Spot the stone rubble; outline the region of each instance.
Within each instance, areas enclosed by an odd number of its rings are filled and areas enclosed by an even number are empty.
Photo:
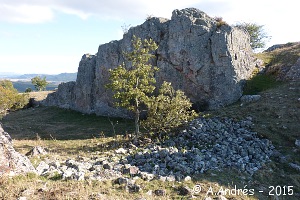
[[[85,158],[79,157],[75,160],[69,159],[63,162],[53,161],[42,161],[37,167],[38,174],[43,176],[54,177],[58,176],[66,180],[115,180],[117,184],[125,184],[129,192],[137,191],[140,189],[132,180],[135,178],[139,178],[149,181],[156,179],[163,181],[189,181],[193,175],[204,173],[208,170],[214,170],[221,171],[226,168],[233,168],[239,171],[252,175],[269,161],[273,153],[274,147],[269,140],[258,138],[257,133],[251,131],[252,121],[250,116],[247,119],[237,122],[232,119],[226,118],[224,119],[212,118],[207,119],[199,118],[191,122],[188,129],[183,130],[180,134],[165,141],[160,144],[151,144],[142,148],[121,148],[106,154],[93,156],[90,158]]]

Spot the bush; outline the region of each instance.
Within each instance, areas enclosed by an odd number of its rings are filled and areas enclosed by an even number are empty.
[[[228,25],[227,24],[223,19],[222,17],[217,17],[213,18],[215,19],[217,23],[217,27],[219,28],[224,25]]]
[[[150,98],[150,99],[147,103],[148,111],[148,115],[147,119],[142,122],[143,126],[147,129],[151,131],[155,132],[160,135],[164,135],[168,132],[194,119],[197,115],[195,111],[191,110],[192,104],[188,98],[183,94],[185,93],[180,90],[175,91],[169,82],[164,82],[160,88],[158,96],[154,96]]]
[[[19,94],[17,90],[14,88],[12,82],[7,80],[3,80],[1,81],[0,82],[0,114],[6,114],[7,110],[11,109],[12,110],[16,110],[22,108],[26,105],[28,104],[28,100],[27,95],[23,94]]]
[[[29,93],[33,91],[31,88],[26,88],[25,93]]]

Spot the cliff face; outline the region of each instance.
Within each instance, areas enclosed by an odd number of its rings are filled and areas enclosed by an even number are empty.
[[[76,82],[72,82],[60,85],[57,91],[49,96],[44,103],[47,105],[51,105],[73,109],[86,113],[95,113],[99,115],[120,116],[124,116],[125,111],[113,108],[111,93],[104,87],[108,82],[108,69],[118,67],[124,60],[122,52],[131,50],[131,40],[134,35],[141,38],[151,38],[160,46],[155,53],[156,58],[153,64],[157,66],[160,70],[156,73],[157,84],[159,85],[164,81],[170,81],[175,88],[183,90],[186,94],[196,106],[205,106],[210,109],[214,109],[234,102],[240,98],[242,94],[242,80],[249,78],[255,66],[250,45],[248,33],[243,30],[227,25],[218,26],[218,22],[203,12],[193,8],[178,10],[173,11],[171,20],[160,18],[150,18],[141,25],[129,29],[128,33],[124,34],[123,39],[100,45],[96,55],[84,55],[81,60],[79,65],[77,78]]]

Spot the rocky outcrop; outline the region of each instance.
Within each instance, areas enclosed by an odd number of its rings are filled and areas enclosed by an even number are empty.
[[[12,175],[26,173],[31,172],[35,172],[35,168],[32,165],[28,158],[15,151],[12,144],[12,140],[8,133],[6,133],[0,125],[0,177],[4,175]]]
[[[296,63],[292,66],[290,68],[286,74],[284,78],[286,80],[300,81],[300,57],[299,57]]]
[[[124,111],[113,108],[112,94],[104,87],[108,82],[108,69],[114,68],[121,64],[124,60],[122,52],[131,50],[131,40],[133,35],[145,39],[151,38],[160,46],[155,53],[155,59],[153,62],[160,70],[156,73],[157,84],[159,85],[164,81],[170,81],[175,88],[183,90],[193,103],[200,108],[207,107],[205,108],[214,109],[234,102],[240,98],[242,94],[242,90],[243,80],[249,78],[255,66],[253,62],[252,51],[250,45],[248,33],[238,28],[227,25],[220,25],[217,21],[201,11],[194,8],[173,11],[171,20],[155,17],[148,19],[141,25],[129,29],[128,33],[124,34],[123,39],[100,45],[96,55],[85,54],[82,58],[79,65],[77,78],[76,82],[65,83],[59,86],[57,92],[50,94],[48,98],[44,101],[44,105],[52,105],[76,110],[86,113],[95,113],[101,115],[107,115],[124,116]]]

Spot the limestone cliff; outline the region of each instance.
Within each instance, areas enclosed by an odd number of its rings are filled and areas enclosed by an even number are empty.
[[[173,11],[171,20],[154,17],[145,21],[143,24],[129,29],[128,33],[124,34],[123,39],[100,45],[96,55],[85,54],[82,58],[79,65],[77,78],[76,82],[72,82],[61,84],[56,92],[48,96],[44,104],[57,106],[76,110],[86,113],[95,113],[99,115],[124,116],[124,111],[118,109],[114,109],[111,97],[111,92],[106,89],[105,85],[108,81],[108,69],[118,67],[124,60],[122,52],[131,50],[131,40],[133,35],[142,38],[151,38],[160,46],[155,53],[156,58],[154,63],[160,69],[156,75],[158,85],[164,81],[170,81],[175,88],[183,90],[188,97],[198,106],[206,106],[210,109],[214,109],[234,102],[240,98],[242,94],[242,81],[249,78],[255,66],[250,45],[248,33],[243,30],[225,24],[220,26],[217,21],[201,11],[194,8]]]

